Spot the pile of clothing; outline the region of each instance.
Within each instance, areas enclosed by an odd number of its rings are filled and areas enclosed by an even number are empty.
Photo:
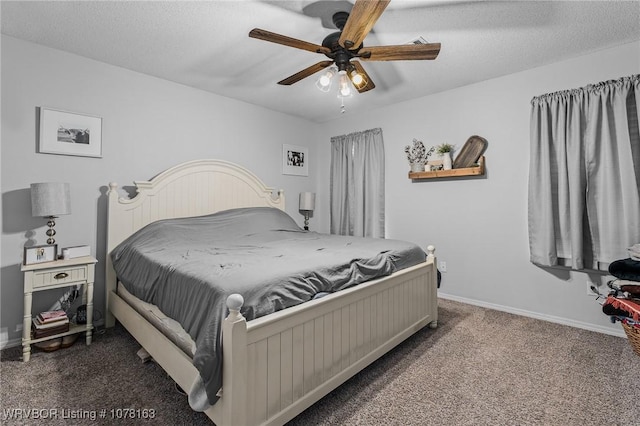
[[[634,246],[628,248],[628,251],[631,259],[636,261],[640,261],[640,242],[639,244],[632,245]]]
[[[636,352],[640,356],[640,346],[636,347],[633,344],[637,338],[640,342],[640,243],[629,248],[630,257],[612,262],[609,267],[609,273],[615,277],[615,280],[609,281],[608,285],[612,290],[607,297],[602,307],[604,313],[609,316],[613,322],[619,321],[626,326],[624,328]]]

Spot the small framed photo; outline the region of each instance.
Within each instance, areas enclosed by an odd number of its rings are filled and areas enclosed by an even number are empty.
[[[308,148],[299,146],[283,144],[283,149],[282,153],[283,157],[283,174],[291,175],[308,176],[308,165],[309,161],[308,156]]]
[[[444,168],[442,159],[432,159],[434,160],[430,160],[427,162],[425,170],[428,171],[434,171],[443,170]]]
[[[39,128],[38,151],[40,153],[94,157],[102,157],[102,118],[79,113],[75,113],[40,107],[40,113],[39,118],[40,124]]]
[[[52,245],[43,245],[27,247],[24,248],[24,254],[23,261],[24,265],[55,261],[57,258],[57,243]]]

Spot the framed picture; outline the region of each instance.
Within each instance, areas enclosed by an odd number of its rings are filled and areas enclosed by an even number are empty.
[[[39,129],[38,152],[42,153],[94,157],[102,157],[102,118],[78,113],[67,112],[41,107],[39,116],[40,124]]]
[[[308,176],[308,148],[305,147],[283,144],[283,169],[282,174],[292,175]]]
[[[24,255],[23,259],[24,265],[55,261],[57,258],[57,243],[52,245],[44,245],[28,247],[24,247]]]
[[[434,159],[428,161],[425,168],[425,171],[432,171],[443,170],[444,168],[442,159]]]

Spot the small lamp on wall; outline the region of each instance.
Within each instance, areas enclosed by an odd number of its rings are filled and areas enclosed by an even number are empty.
[[[309,230],[308,223],[309,225],[309,217],[311,213],[315,208],[315,193],[309,192],[301,192],[299,196],[299,210],[303,212],[305,218],[304,225],[304,230]]]
[[[68,183],[33,183],[31,187],[32,216],[46,217],[48,220],[46,225],[50,228],[45,232],[48,237],[47,244],[55,244],[55,219],[60,215],[71,214],[70,201],[70,188]]]

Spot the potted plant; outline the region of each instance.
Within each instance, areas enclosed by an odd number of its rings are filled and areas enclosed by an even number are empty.
[[[437,146],[436,152],[442,156],[443,166],[444,170],[448,170],[452,169],[452,162],[451,153],[454,149],[454,145],[446,143],[444,143]]]
[[[412,172],[420,172],[425,170],[425,165],[429,157],[433,153],[434,149],[432,146],[427,152],[423,143],[423,142],[413,138],[413,142],[412,146],[407,145],[405,148],[405,152],[407,156],[410,166]]]

